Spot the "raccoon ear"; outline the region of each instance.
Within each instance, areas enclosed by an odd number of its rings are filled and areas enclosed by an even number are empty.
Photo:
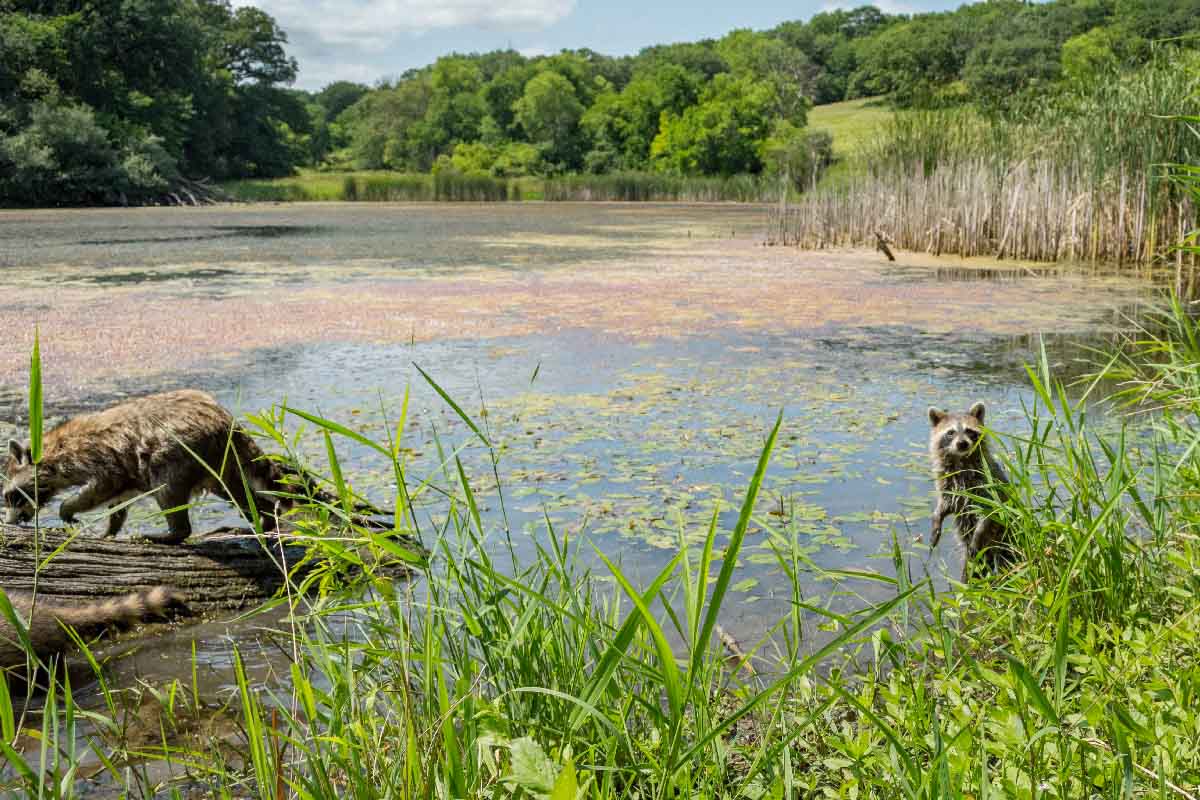
[[[32,460],[31,449],[14,440],[10,440],[9,445],[9,452],[16,464],[21,465],[31,464]]]
[[[935,427],[941,423],[947,415],[947,412],[938,409],[932,406],[930,406],[927,413],[932,426]]]
[[[973,404],[969,409],[968,414],[976,418],[980,423],[984,423],[985,411],[985,407],[984,403],[980,401]]]

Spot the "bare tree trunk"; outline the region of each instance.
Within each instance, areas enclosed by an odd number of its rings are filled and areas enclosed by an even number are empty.
[[[889,246],[892,242],[890,238],[887,234],[877,229],[874,234],[876,238],[876,249],[883,252],[887,257],[889,261],[895,261],[895,258]]]

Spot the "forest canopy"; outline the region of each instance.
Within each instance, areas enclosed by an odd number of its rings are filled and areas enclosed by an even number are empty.
[[[511,50],[446,56],[371,87],[338,81],[315,93],[289,89],[298,66],[286,53],[287,36],[270,16],[252,7],[233,8],[226,0],[116,0],[106,3],[0,1],[0,202],[42,204],[137,202],[155,197],[188,179],[282,176],[302,166],[514,176],[652,171],[675,175],[728,175],[784,171],[799,182],[830,158],[829,138],[805,130],[811,106],[868,96],[900,108],[942,108],[967,104],[1000,114],[1034,98],[1052,99],[1146,62],[1156,48],[1200,46],[1200,0],[1057,0],[1034,4],[1011,0],[976,3],[948,12],[895,16],[871,6],[830,11],[763,31],[735,30],[718,39],[650,46],[635,55],[614,57],[583,49],[529,58]]]

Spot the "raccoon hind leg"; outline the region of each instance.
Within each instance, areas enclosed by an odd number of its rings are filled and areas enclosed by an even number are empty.
[[[181,488],[167,485],[160,489],[156,494],[156,499],[165,516],[168,528],[166,534],[146,534],[146,538],[154,542],[164,544],[178,544],[187,539],[192,532],[189,514],[192,493],[191,486]]]

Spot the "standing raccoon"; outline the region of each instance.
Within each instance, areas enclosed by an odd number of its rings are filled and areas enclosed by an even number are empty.
[[[997,461],[990,454],[983,430],[985,405],[978,401],[964,414],[951,413],[930,407],[928,413],[931,424],[930,452],[938,496],[937,504],[933,513],[931,546],[938,545],[945,517],[955,514],[958,537],[966,549],[962,578],[964,582],[969,579],[975,559],[982,553],[985,565],[993,572],[1013,560],[1013,553],[1007,532],[1003,525],[991,518],[970,495],[977,495],[991,484],[1008,482],[1007,476]]]
[[[142,494],[151,493],[166,516],[168,532],[146,535],[150,540],[170,545],[184,541],[192,532],[187,505],[205,490],[237,504],[249,519],[252,504],[263,511],[272,510],[275,500],[261,493],[282,489],[279,466],[267,458],[249,435],[238,427],[230,413],[203,391],[181,390],[134,399],[95,413],[80,415],[45,433],[41,461],[34,466],[29,444],[10,441],[4,493],[8,524],[23,523],[62,490],[80,486],[79,493],[60,504],[59,515],[64,522],[73,523],[77,514],[105,506],[111,507]],[[106,536],[116,535],[128,515],[123,507],[110,513]],[[273,530],[277,521],[272,513],[262,514],[263,528]],[[248,499],[244,488],[243,474],[252,491]]]
[[[28,633],[33,652],[39,659],[46,660],[56,655],[62,655],[71,649],[74,643],[63,627],[64,623],[71,626],[85,640],[110,627],[126,626],[156,617],[163,617],[171,608],[184,608],[182,596],[165,587],[156,587],[147,591],[134,593],[107,601],[79,606],[63,606],[50,603],[42,595],[35,606],[29,593],[13,592],[8,594],[10,603],[28,622]],[[19,645],[16,633],[8,619],[0,614],[0,670],[23,666],[26,662],[25,652]]]

